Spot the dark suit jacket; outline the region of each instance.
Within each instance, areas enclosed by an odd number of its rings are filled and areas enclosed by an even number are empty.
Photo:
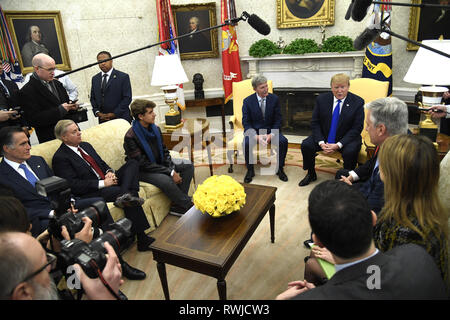
[[[19,89],[16,83],[10,80],[2,79],[3,84],[7,87],[10,97],[6,97],[2,90],[0,90],[0,110],[8,110],[11,108],[19,106]],[[0,122],[0,129],[7,126],[17,126],[15,125],[23,126],[27,125],[25,120],[23,116],[17,119],[7,120],[9,121]]]
[[[90,101],[95,115],[98,111],[104,113],[114,113],[117,118],[121,118],[131,122],[131,119],[129,107],[132,99],[132,90],[129,75],[123,72],[113,69],[106,85],[104,96],[104,105],[102,109],[102,96],[101,92],[102,72],[98,73],[92,79]]]
[[[69,101],[68,93],[59,81],[55,80],[52,81],[57,91],[58,97],[51,93],[41,82],[32,75],[29,80],[19,92],[19,101],[24,110],[25,114],[24,114],[28,124],[36,129],[36,133],[40,143],[55,139],[54,130],[55,125],[59,120],[63,119],[67,112],[64,108],[58,106]]]
[[[0,179],[2,183],[12,189],[17,197],[25,207],[28,214],[29,219],[32,224],[32,229],[33,235],[37,235],[44,231],[47,227],[49,218],[48,216],[52,207],[50,201],[45,197],[39,195],[34,187],[24,178],[8,164],[3,159],[0,165]],[[27,163],[40,180],[54,175],[52,171],[43,158],[38,156],[31,156]]]
[[[364,261],[346,268],[334,274],[330,280],[323,285],[298,295],[295,299],[302,300],[333,299],[447,299],[446,288],[436,264],[429,254],[421,247],[414,244],[406,244],[408,245],[399,246],[385,253],[380,252],[373,257]],[[366,284],[375,284],[374,278],[375,272],[369,268],[371,266],[379,267],[380,285],[380,289],[375,288],[370,290]]]
[[[344,146],[351,142],[358,141],[361,143],[361,134],[364,124],[364,100],[358,96],[348,92],[347,96],[342,107],[339,119],[336,135],[336,142],[341,142]],[[312,117],[311,123],[312,135],[315,143],[319,143],[321,140],[327,142],[328,135],[331,125],[333,105],[333,92],[327,92],[318,96]]]
[[[89,165],[74,152],[63,143],[61,145],[55,153],[52,160],[52,166],[56,175],[67,180],[71,188],[73,194],[80,197],[94,194],[98,192],[98,185],[99,181],[98,178]],[[86,142],[81,142],[80,147],[87,152],[90,156],[94,158],[104,174],[111,169],[101,158],[92,146]]]
[[[257,94],[255,93],[245,98],[243,102],[242,113],[242,122],[244,127],[244,131],[253,128],[259,134],[259,129],[267,129],[267,133],[271,133],[271,129],[281,129],[281,112],[279,100],[277,96],[269,93],[266,99],[265,117],[263,118],[262,112],[257,98]]]

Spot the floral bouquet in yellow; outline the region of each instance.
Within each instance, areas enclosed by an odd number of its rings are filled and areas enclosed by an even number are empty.
[[[222,217],[239,210],[245,205],[246,195],[243,186],[231,177],[227,175],[213,175],[205,180],[197,189],[193,195],[193,202],[196,208],[200,210],[203,213],[207,213],[213,217]]]

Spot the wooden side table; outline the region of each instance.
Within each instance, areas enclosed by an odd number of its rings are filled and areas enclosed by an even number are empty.
[[[213,170],[210,146],[209,129],[209,121],[205,119],[197,118],[193,119],[185,119],[184,126],[172,132],[168,132],[162,124],[160,127],[162,134],[163,141],[166,147],[171,151],[176,145],[181,150],[185,147],[187,147],[189,151],[189,156],[192,163],[194,165],[193,151],[198,148],[198,144],[200,144],[201,151],[206,147],[208,155],[208,160],[211,177],[213,174]]]
[[[224,99],[223,97],[219,97],[217,98],[198,99],[194,100],[187,100],[185,101],[186,105],[186,108],[197,107],[208,107],[221,105],[222,127],[222,132],[225,137],[226,132],[225,129],[225,114],[224,103]]]

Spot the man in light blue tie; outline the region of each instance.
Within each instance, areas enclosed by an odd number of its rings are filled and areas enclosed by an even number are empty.
[[[326,154],[330,154],[334,152],[341,152],[342,154],[345,169],[352,170],[356,167],[357,157],[362,144],[361,134],[364,124],[364,100],[360,97],[349,92],[350,82],[349,76],[341,73],[333,76],[331,80],[331,92],[327,92],[318,96],[312,117],[311,123],[312,135],[302,141],[301,148],[303,159],[303,169],[308,171],[306,176],[300,181],[299,186],[305,186],[317,179],[315,168],[315,157],[317,151],[322,151]]]

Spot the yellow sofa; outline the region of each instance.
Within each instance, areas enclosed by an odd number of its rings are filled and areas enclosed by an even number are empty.
[[[126,120],[120,119],[115,119],[87,129],[82,131],[82,137],[83,141],[89,142],[107,164],[115,170],[118,170],[125,162],[125,153],[123,147],[123,141],[126,131],[130,128],[130,124]],[[139,196],[146,200],[144,201],[143,208],[150,226],[147,232],[154,230],[169,213],[171,201],[160,189],[150,184],[141,181],[140,184]],[[31,154],[35,155],[42,156],[51,168],[52,157],[62,142],[56,139],[44,143],[32,146]],[[124,213],[122,209],[115,207],[111,201],[108,205],[114,221],[124,217]]]

